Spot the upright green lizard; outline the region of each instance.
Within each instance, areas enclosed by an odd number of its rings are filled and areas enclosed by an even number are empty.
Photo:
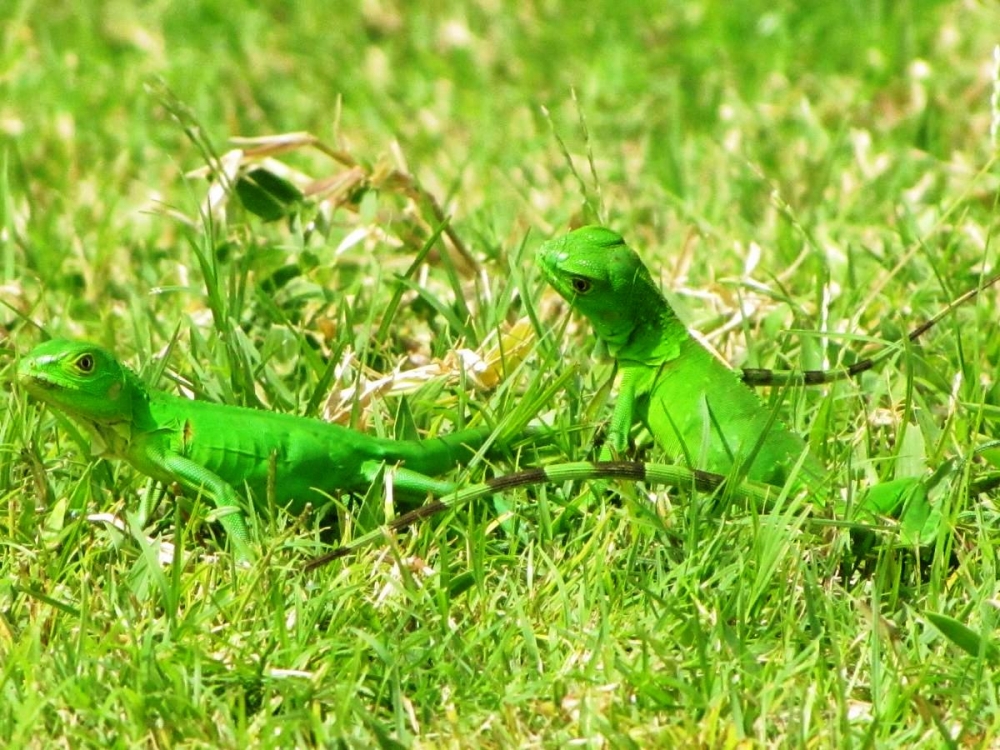
[[[804,442],[779,423],[745,383],[768,383],[767,371],[753,370],[737,373],[720,362],[690,335],[653,281],[645,265],[617,232],[591,225],[544,243],[537,257],[545,278],[574,308],[590,320],[597,335],[617,361],[621,388],[610,423],[608,444],[601,454],[602,460],[625,448],[632,425],[641,420],[666,453],[698,469],[726,475],[737,465],[748,479],[783,486],[789,478],[789,470],[799,462],[793,489],[822,490],[827,472],[807,450]],[[914,527],[927,512],[926,487],[915,477],[904,477],[867,488],[857,507],[874,514],[895,515]],[[853,376],[867,370],[892,352],[887,350],[841,371],[792,373],[784,382],[817,383]],[[906,339],[912,343],[946,315],[1000,279],[998,273],[958,297],[937,314],[910,332]]]
[[[245,487],[259,503],[265,500],[270,485],[275,502],[297,510],[337,490],[366,491],[384,468],[390,469],[395,490],[420,496],[450,494],[455,486],[428,476],[442,473],[470,458],[492,433],[488,428],[474,428],[426,440],[393,440],[374,437],[340,426],[298,416],[191,400],[146,387],[139,378],[106,350],[89,343],[57,339],[41,344],[19,361],[17,380],[30,394],[84,426],[92,434],[94,455],[125,460],[140,472],[162,482],[176,483],[188,493],[211,499],[239,557],[247,560],[253,556],[239,493]]]
[[[740,381],[739,375],[718,360],[692,337],[665,299],[636,253],[613,231],[591,225],[545,243],[537,256],[545,278],[573,307],[591,321],[597,335],[617,362],[620,386],[602,459],[625,450],[632,425],[641,420],[667,454],[691,467],[728,476],[736,465],[748,479],[782,486],[792,477],[797,488],[820,489],[826,472],[801,439],[776,420],[757,395]]]

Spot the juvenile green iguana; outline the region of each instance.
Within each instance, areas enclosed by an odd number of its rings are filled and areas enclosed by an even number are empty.
[[[667,455],[703,470],[728,476],[736,465],[748,479],[782,486],[792,477],[796,488],[820,489],[827,472],[809,452],[804,441],[775,419],[756,394],[740,381],[738,374],[724,365],[690,335],[653,281],[645,265],[616,232],[600,227],[584,227],[542,245],[537,258],[547,282],[593,325],[596,334],[616,361],[621,384],[601,459],[624,453],[632,425],[641,420]]]
[[[54,339],[36,347],[18,364],[17,379],[29,394],[85,426],[92,436],[94,455],[125,460],[140,472],[162,482],[179,484],[189,495],[206,497],[213,503],[239,557],[247,560],[253,557],[239,492],[248,489],[257,502],[265,502],[270,485],[275,502],[297,511],[337,490],[366,491],[384,468],[390,468],[395,490],[419,496],[448,494],[455,485],[428,476],[444,472],[470,458],[492,433],[488,428],[462,430],[443,437],[421,440],[387,440],[315,419],[186,399],[148,387],[108,351],[89,343]]]

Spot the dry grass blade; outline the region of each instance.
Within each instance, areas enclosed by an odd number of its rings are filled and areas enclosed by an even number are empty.
[[[358,378],[355,385],[333,391],[328,398],[323,410],[324,420],[349,425],[356,403],[362,410],[361,424],[365,423],[364,414],[375,401],[389,396],[412,393],[431,381],[443,378],[450,384],[460,382],[464,378],[480,391],[488,391],[497,387],[524,359],[531,350],[534,342],[534,331],[529,320],[523,317],[502,334],[493,332],[478,350],[457,347],[439,360],[426,365],[379,376]],[[347,351],[335,370],[336,380],[341,380],[345,373],[356,368],[358,363],[353,352]]]
[[[217,161],[187,172],[187,178],[207,178],[212,180],[201,209],[216,219],[221,219],[233,187],[257,169],[264,169],[292,184],[327,217],[339,209],[357,211],[356,198],[365,191],[372,190],[398,195],[407,202],[406,213],[418,220],[425,236],[429,236],[435,227],[444,226],[445,245],[456,269],[466,276],[475,276],[481,273],[480,264],[451,226],[446,213],[438,199],[421,185],[418,179],[406,169],[402,153],[395,143],[390,157],[381,159],[368,169],[346,151],[333,148],[308,132],[289,133],[249,137],[238,136],[230,138],[233,148],[223,154]],[[309,175],[291,167],[276,157],[303,151],[309,149],[318,151],[336,163],[338,169],[332,173]]]

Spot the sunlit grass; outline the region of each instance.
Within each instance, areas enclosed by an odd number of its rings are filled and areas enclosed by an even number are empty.
[[[680,313],[734,366],[823,367],[846,363],[905,332],[996,269],[997,188],[993,51],[1000,19],[993,5],[950,2],[842,3],[796,8],[755,1],[689,3],[676,10],[608,2],[579,11],[556,5],[439,4],[434,10],[375,1],[352,13],[317,2],[236,6],[98,3],[72,11],[16,0],[0,6],[0,322],[5,332],[3,372],[45,332],[100,341],[165,389],[182,385],[202,398],[338,419],[388,437],[427,434],[481,422],[511,433],[535,416],[555,428],[554,444],[477,462],[453,475],[462,484],[543,461],[585,458],[608,410],[593,402],[610,373],[585,322],[572,317],[533,271],[534,249],[548,236],[597,217],[623,233],[662,282]],[[339,540],[348,511],[300,518],[261,512],[252,530],[265,556],[250,569],[236,569],[206,507],[177,504],[126,466],[93,461],[80,429],[10,390],[0,435],[0,736],[8,747],[392,745],[607,746],[992,746],[1000,733],[995,669],[997,510],[994,494],[968,494],[968,484],[997,464],[997,452],[973,450],[996,437],[996,292],[959,310],[914,348],[856,382],[789,393],[782,413],[853,492],[880,479],[947,468],[934,496],[946,523],[923,555],[884,545],[851,574],[847,532],[806,528],[795,514],[761,516],[676,492],[649,506],[631,486],[599,503],[582,487],[542,487],[502,498],[512,515],[483,502],[305,576],[301,565]],[[268,155],[305,198],[268,223],[232,196],[207,215],[210,179],[189,174],[249,144],[229,139],[308,131],[324,144]],[[365,505],[343,498],[354,525],[378,523],[384,498],[376,487]],[[525,318],[532,348],[510,352],[509,326]],[[474,381],[468,352],[492,363],[487,384]],[[179,564],[159,565],[157,544],[175,543]],[[124,532],[86,520],[93,513],[115,513]],[[326,179],[336,199],[323,205],[308,189]]]

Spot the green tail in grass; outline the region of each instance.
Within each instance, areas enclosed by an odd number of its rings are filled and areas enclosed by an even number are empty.
[[[494,478],[460,490],[451,495],[437,499],[398,517],[381,527],[366,533],[335,549],[306,563],[303,571],[308,572],[387,538],[393,533],[446,511],[483,498],[520,488],[548,483],[557,484],[574,481],[618,480],[670,486],[700,492],[722,492],[730,498],[744,500],[757,512],[766,513],[782,494],[782,489],[766,483],[752,481],[732,482],[724,476],[677,465],[619,461],[603,462],[571,462],[530,469]],[[898,487],[891,493],[897,504],[883,508],[872,508],[873,511],[904,511],[903,516],[909,515],[911,528],[903,528],[900,536],[904,543],[911,544],[913,535],[924,533],[922,495],[923,485],[910,481],[906,487]],[[873,512],[858,511],[850,522],[813,517],[812,522],[821,525],[843,525],[870,538],[880,519]],[[889,492],[882,499],[889,503]]]
[[[492,495],[518,488],[546,483],[607,479],[641,481],[652,484],[661,484],[709,492],[719,490],[727,481],[725,476],[691,469],[684,466],[611,461],[607,462],[571,462],[527,470],[495,478],[461,490],[452,495],[431,502],[395,519],[383,527],[367,533],[336,549],[307,563],[304,568],[307,572],[366,546],[385,539],[389,534],[447,510]],[[731,494],[746,500],[762,510],[781,493],[778,488],[762,483],[745,481],[726,488]]]

